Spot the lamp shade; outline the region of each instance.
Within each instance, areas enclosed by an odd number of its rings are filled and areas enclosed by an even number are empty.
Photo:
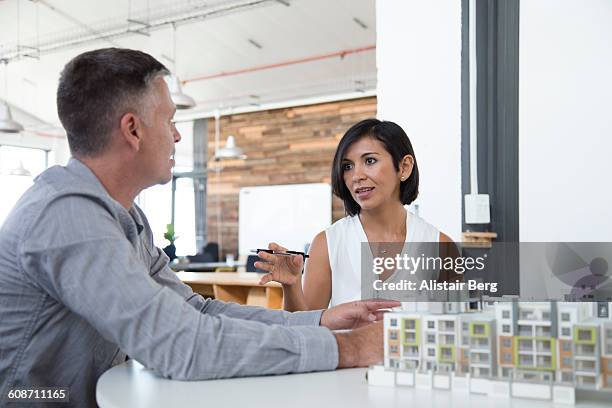
[[[2,101],[0,104],[0,132],[11,133],[16,133],[24,130],[24,127],[19,123],[12,119],[12,115],[10,109],[10,108],[6,102]]]
[[[192,108],[196,105],[195,100],[191,97],[183,93],[180,81],[178,77],[174,74],[171,74],[164,77],[168,86],[172,100],[174,103],[177,109],[188,109]]]
[[[216,151],[215,158],[217,159],[230,158],[234,158],[245,159],[246,157],[243,150],[236,146],[235,140],[234,136],[229,135],[227,139],[225,147],[220,149]]]
[[[22,161],[19,161],[19,166],[11,170],[10,170],[9,174],[13,176],[24,176],[31,177],[31,172],[24,167]]]

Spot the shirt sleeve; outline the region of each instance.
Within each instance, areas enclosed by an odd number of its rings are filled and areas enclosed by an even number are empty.
[[[273,310],[261,307],[253,306],[246,306],[209,299],[204,299],[201,295],[194,293],[192,289],[178,278],[175,272],[170,269],[168,265],[168,258],[163,251],[153,246],[152,252],[155,251],[157,255],[152,262],[151,269],[151,277],[161,285],[168,287],[184,299],[195,308],[201,312],[211,315],[222,315],[239,319],[243,319],[262,322],[268,324],[275,324],[287,326],[319,326],[323,310],[313,311],[301,311],[292,313],[280,310]]]
[[[338,363],[338,351],[334,335],[324,327],[299,325],[283,313],[271,315],[255,309],[237,306],[204,301],[199,309],[194,308],[188,290],[176,283],[164,284],[168,272],[160,271],[161,275],[151,278],[148,267],[137,257],[134,245],[111,212],[94,200],[84,196],[70,196],[55,200],[33,224],[22,241],[20,248],[20,268],[29,279],[70,310],[84,318],[106,339],[116,343],[124,352],[165,377],[188,380],[285,373],[335,369]],[[261,321],[251,319],[258,315]],[[267,324],[276,321],[283,324]]]

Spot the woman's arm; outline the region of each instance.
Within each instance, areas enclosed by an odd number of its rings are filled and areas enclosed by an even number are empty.
[[[332,288],[331,269],[329,260],[327,243],[325,231],[322,231],[314,237],[310,247],[310,256],[305,266],[304,286],[303,291],[306,309],[303,310],[311,310],[324,309],[328,307],[331,297]]]

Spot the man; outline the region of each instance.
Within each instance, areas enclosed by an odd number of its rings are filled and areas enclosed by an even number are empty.
[[[175,143],[181,140],[172,120],[175,110],[163,77],[169,71],[151,56],[138,51],[111,48],[82,53],[67,64],[61,75],[57,96],[58,115],[67,133],[72,156],[66,167],[55,166],[42,173],[17,204],[0,231],[0,405],[11,390],[38,387],[68,387],[71,406],[95,406],[95,382],[106,369],[125,360],[126,353],[167,378],[191,380],[334,369],[338,367],[363,366],[382,359],[382,326],[368,323],[381,317],[378,309],[397,305],[392,302],[357,302],[322,311],[291,313],[205,300],[179,281],[168,267],[168,259],[153,243],[152,233],[143,212],[132,202],[145,187],[170,181]],[[361,327],[350,332],[334,333],[330,330]]]

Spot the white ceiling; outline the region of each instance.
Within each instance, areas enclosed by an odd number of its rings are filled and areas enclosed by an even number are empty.
[[[80,0],[0,0],[0,58],[9,59],[9,66],[0,68],[8,83],[6,90],[3,76],[0,85],[0,97],[8,101],[27,126],[35,127],[36,118],[59,127],[55,104],[55,94],[59,72],[68,60],[86,50],[112,46],[140,49],[153,55],[178,74],[185,83],[184,91],[195,99],[198,104],[191,113],[312,97],[376,89],[375,40],[375,0],[213,0],[209,1],[129,0],[84,1]],[[228,72],[290,62],[364,47],[371,47],[364,51],[338,56],[206,80],[196,78]],[[173,36],[172,21],[176,21],[176,37]],[[262,48],[255,47],[249,40],[259,43]],[[142,29],[147,20],[152,27]],[[176,54],[176,67],[171,60]],[[356,17],[366,28],[355,22]]]

